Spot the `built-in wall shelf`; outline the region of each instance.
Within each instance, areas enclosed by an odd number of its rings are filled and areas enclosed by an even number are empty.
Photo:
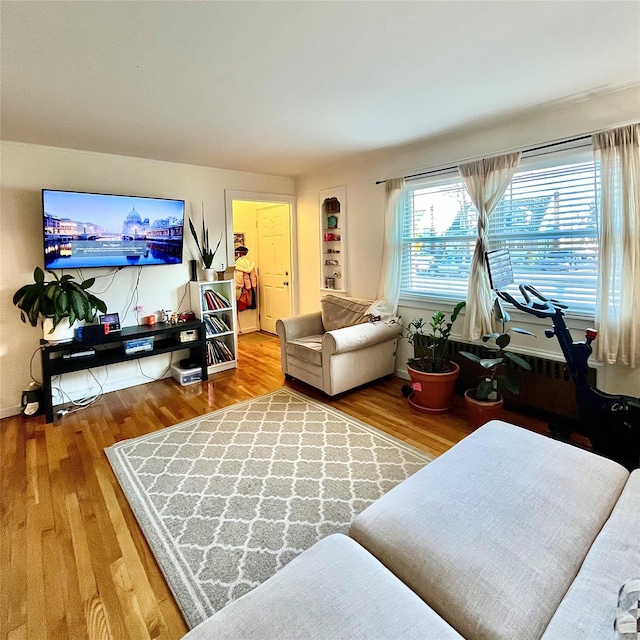
[[[340,186],[319,191],[320,245],[320,271],[321,275],[320,290],[328,292],[347,293],[347,249],[346,190],[344,186]]]

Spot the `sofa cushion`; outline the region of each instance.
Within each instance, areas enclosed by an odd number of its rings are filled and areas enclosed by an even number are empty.
[[[286,354],[318,366],[322,365],[322,335],[313,335],[292,340],[286,343]]]
[[[369,311],[374,301],[354,298],[344,298],[332,295],[328,295],[323,297],[321,301],[322,309],[322,321],[325,331],[331,331],[345,327],[368,322],[370,318]]]
[[[591,545],[610,514],[629,474],[619,464],[574,447],[497,420],[485,425],[363,511],[354,522],[349,534],[369,550],[468,640],[539,640],[579,569]]]
[[[631,475],[609,519],[593,544],[577,576],[552,619],[543,637],[544,640],[599,640],[609,637],[613,638],[613,623],[616,617],[619,589],[628,579],[640,575],[640,470],[636,470]]]
[[[366,640],[386,639],[447,640],[462,640],[460,636],[410,590],[353,540],[339,534],[334,534],[322,540],[296,558],[263,584],[231,603],[187,634],[184,640],[239,640],[335,639]]]

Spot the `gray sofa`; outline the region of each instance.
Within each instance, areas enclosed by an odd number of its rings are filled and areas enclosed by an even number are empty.
[[[640,469],[631,474],[615,462],[500,421],[491,421],[385,495],[355,518],[348,536],[337,534],[327,537],[299,556],[259,587],[235,601],[191,631],[187,639],[301,639],[326,638],[451,640],[602,640],[616,637],[613,627],[619,587],[631,578],[640,576]]]

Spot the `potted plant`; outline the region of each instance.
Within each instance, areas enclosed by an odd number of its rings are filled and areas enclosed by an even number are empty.
[[[98,311],[105,313],[107,309],[106,303],[88,291],[95,282],[95,278],[90,278],[79,283],[70,275],[58,276],[54,271],[46,271],[54,277],[49,281],[45,281],[45,274],[39,266],[34,271],[34,283],[22,286],[13,296],[13,302],[21,311],[21,320],[36,326],[39,319],[43,318],[43,327],[45,338],[52,342],[73,338],[73,326],[78,320],[94,321]]]
[[[531,371],[531,367],[527,361],[517,354],[506,350],[511,342],[510,332],[537,337],[532,332],[516,327],[506,328],[506,323],[511,319],[496,299],[494,307],[494,314],[501,323],[501,331],[497,333],[491,333],[482,337],[483,342],[487,344],[486,351],[486,358],[467,351],[459,351],[461,355],[474,362],[484,369],[477,386],[473,389],[466,390],[464,395],[468,408],[470,426],[476,428],[499,415],[504,402],[502,391],[504,389],[516,395],[520,393],[519,370]]]
[[[204,208],[203,206],[202,215],[202,237],[200,242],[192,220],[189,218],[189,225],[191,234],[196,244],[200,256],[207,280],[213,280],[214,271],[213,266],[213,261],[222,239],[222,232],[215,248],[212,250],[209,241],[209,231],[206,229],[204,219]]]
[[[435,311],[428,322],[419,316],[402,329],[402,334],[413,347],[413,357],[407,361],[407,370],[412,381],[411,392],[408,398],[409,404],[418,410],[430,413],[440,413],[448,411],[452,408],[453,389],[461,368],[447,358],[447,349],[453,324],[466,303],[462,301],[455,306],[448,321],[444,311]]]

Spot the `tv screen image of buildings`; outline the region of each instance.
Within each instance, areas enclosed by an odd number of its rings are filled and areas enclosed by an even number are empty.
[[[183,227],[184,219],[184,201],[141,197],[43,190],[44,240],[45,268],[54,269],[96,267],[112,267],[160,264],[174,264],[182,262]]]

